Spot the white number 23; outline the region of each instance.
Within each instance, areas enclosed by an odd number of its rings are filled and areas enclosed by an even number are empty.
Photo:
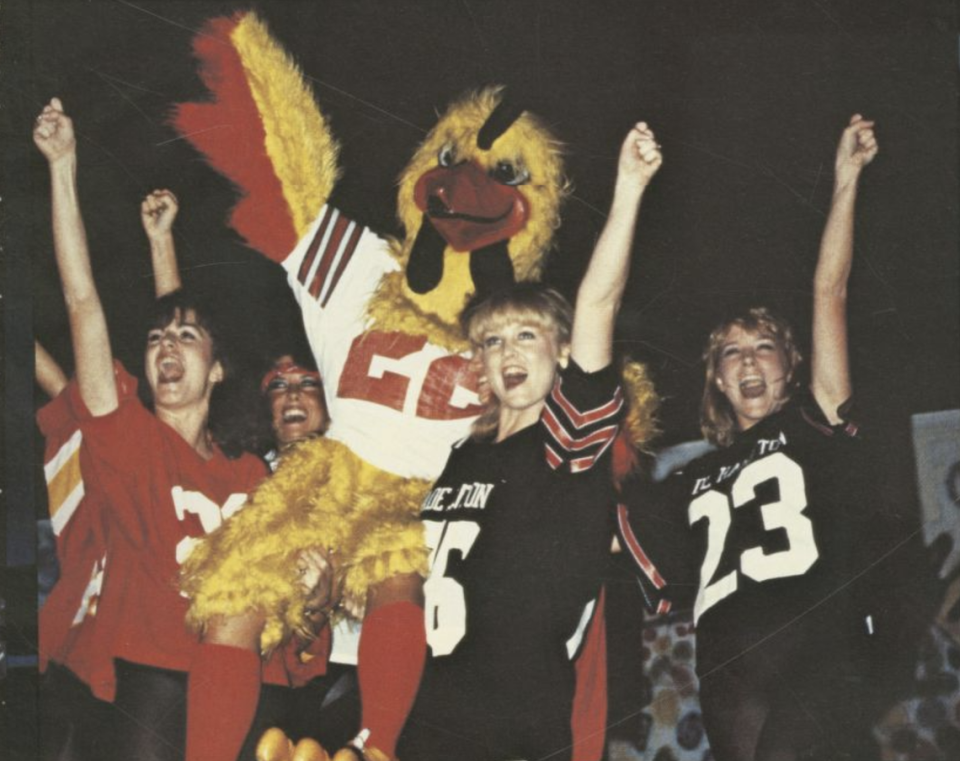
[[[753,547],[740,554],[740,572],[758,582],[804,574],[819,557],[810,519],[802,513],[807,506],[805,482],[801,467],[781,451],[749,464],[736,478],[729,497],[715,490],[708,491],[692,501],[689,507],[689,521],[691,526],[703,519],[708,520],[707,549],[700,573],[701,582],[694,609],[694,621],[698,620],[705,611],[737,590],[738,584],[737,571],[733,570],[715,581],[711,581],[719,566],[732,520],[730,505],[734,510],[756,499],[756,487],[769,480],[778,480],[780,499],[760,506],[764,530],[785,529],[789,545],[789,549],[766,554],[761,547]]]

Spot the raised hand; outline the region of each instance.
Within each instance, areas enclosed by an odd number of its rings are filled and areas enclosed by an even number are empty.
[[[654,134],[646,122],[639,122],[628,133],[621,147],[618,165],[618,179],[633,184],[637,187],[642,189],[649,183],[660,167],[663,161],[661,146],[657,142]]]
[[[835,180],[838,185],[843,185],[852,181],[856,181],[861,170],[874,159],[878,152],[879,148],[873,128],[875,122],[864,118],[859,114],[854,114],[850,119],[849,124],[842,134],[837,150],[835,164]]]
[[[179,209],[177,197],[172,191],[164,189],[157,189],[148,194],[141,203],[141,217],[143,228],[149,238],[170,234]]]
[[[37,117],[33,133],[33,137],[35,144],[51,165],[65,159],[74,157],[76,152],[76,140],[72,120],[64,113],[62,104],[59,98],[54,97]]]

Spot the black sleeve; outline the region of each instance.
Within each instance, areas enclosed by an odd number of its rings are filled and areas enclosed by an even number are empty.
[[[699,585],[699,569],[696,563],[696,537],[687,522],[685,491],[682,477],[674,476],[659,484],[637,478],[625,486],[617,516],[617,530],[623,550],[635,563],[639,580],[648,609],[652,613],[665,613],[671,610],[692,608]]]
[[[568,367],[561,371],[552,391],[547,398],[541,421],[546,433],[545,456],[550,467],[574,473],[588,471],[608,452],[619,431],[619,423],[624,411],[624,402],[615,368],[610,366],[593,373],[587,373],[571,360]]]

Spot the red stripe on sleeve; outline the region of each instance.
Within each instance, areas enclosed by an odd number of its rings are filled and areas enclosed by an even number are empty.
[[[317,299],[341,244],[345,232],[351,221],[340,214],[336,220],[319,266],[308,290],[313,298]]]
[[[551,468],[555,470],[559,468],[563,463],[563,459],[547,444],[544,445],[546,459]]]
[[[325,307],[331,296],[333,294],[340,279],[357,246],[364,229],[361,225],[357,224],[354,229],[346,245],[342,256],[335,272],[332,278],[331,284],[321,305]]]
[[[595,445],[606,445],[615,438],[618,430],[618,425],[610,425],[580,438],[575,438],[567,431],[551,409],[547,407],[543,419],[545,425],[560,445],[569,452],[578,452]]]
[[[622,406],[623,402],[621,388],[617,388],[612,400],[592,410],[580,412],[562,392],[562,378],[555,385],[551,393],[552,397],[568,417],[575,428],[580,428],[616,414]]]
[[[627,509],[625,505],[619,504],[617,512],[618,523],[622,535],[629,551],[644,573],[657,590],[661,589],[667,584],[642,548],[627,520]]]
[[[323,218],[304,258],[298,273],[298,279],[301,284],[306,285],[306,280],[326,231],[332,214],[331,208],[329,206],[325,209]]]

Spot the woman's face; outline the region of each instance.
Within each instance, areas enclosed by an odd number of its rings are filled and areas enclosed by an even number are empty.
[[[746,330],[738,325],[733,325],[721,343],[715,383],[729,401],[734,411],[740,430],[748,429],[769,415],[777,412],[786,400],[787,385],[790,380],[784,351],[777,341],[769,334]]]
[[[193,309],[181,313],[178,308],[173,320],[163,328],[156,328],[149,331],[145,356],[145,373],[157,408],[173,410],[190,406],[202,402],[208,403],[214,386],[224,378],[223,365],[213,357],[213,343],[211,337],[198,323]]]
[[[292,443],[324,431],[329,421],[322,384],[318,374],[296,367],[291,356],[282,356],[274,365],[275,373],[265,390],[270,410],[273,431],[279,446]]]
[[[518,318],[504,321],[485,332],[480,343],[484,375],[492,392],[500,402],[501,409],[524,415],[524,422],[532,423],[539,417],[543,404],[555,381],[558,363],[565,362],[569,352],[569,347],[559,345],[555,326],[537,321]]]

